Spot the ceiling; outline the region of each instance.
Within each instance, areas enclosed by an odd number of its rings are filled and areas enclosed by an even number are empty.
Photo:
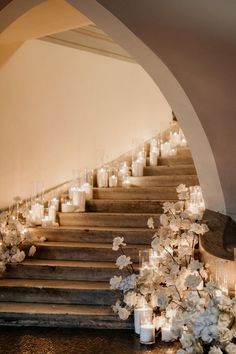
[[[95,25],[91,24],[86,26],[77,28],[62,32],[53,34],[40,38],[42,40],[53,43],[77,49],[91,52],[105,56],[127,61],[134,62],[131,56],[120,46],[116,43],[104,32]]]

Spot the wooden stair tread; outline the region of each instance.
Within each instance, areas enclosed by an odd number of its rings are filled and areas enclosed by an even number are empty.
[[[78,242],[62,242],[58,241],[54,242],[50,241],[51,242],[38,242],[34,245],[41,247],[55,247],[76,248],[95,248],[93,249],[101,248],[105,248],[115,253],[115,251],[112,251],[112,243],[101,243],[89,242],[91,243],[85,242],[84,243]],[[140,244],[131,244],[133,245],[128,245],[125,247],[126,249],[133,248],[141,249],[145,249],[148,247],[147,246]]]
[[[84,268],[108,268],[117,269],[116,265],[112,262],[96,261],[70,261],[56,260],[30,259],[25,259],[22,263],[18,264],[12,264],[9,266],[42,266],[61,267],[65,267]]]
[[[86,289],[93,290],[91,289],[102,290],[107,290],[111,289],[109,283],[105,282],[92,282],[78,281],[72,280],[74,281],[60,280],[55,280],[33,279],[0,279],[0,289],[4,287],[14,288],[15,287],[32,288],[37,288],[41,289],[43,288],[76,289]]]
[[[49,314],[62,314],[89,315],[112,316],[116,317],[110,306],[75,305],[59,304],[44,304],[36,303],[38,304],[30,303],[24,303],[4,302],[0,302],[0,313],[19,313],[32,314],[36,313]]]
[[[112,227],[106,226],[108,227],[98,226],[88,226],[90,227],[84,226],[61,226],[57,227],[45,227],[47,228],[41,227],[31,228],[34,232],[34,230],[49,231],[79,231],[88,231],[92,230],[99,231],[114,231],[123,232],[127,231],[140,232],[150,232],[150,230],[146,228],[142,228],[124,227]],[[155,232],[155,229],[151,230],[151,231]]]

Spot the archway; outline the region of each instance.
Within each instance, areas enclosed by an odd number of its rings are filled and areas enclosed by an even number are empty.
[[[97,24],[133,55],[151,77],[161,90],[177,116],[186,136],[190,146],[204,195],[207,207],[211,209],[225,213],[226,209],[225,201],[215,160],[210,144],[198,117],[187,95],[173,74],[154,52],[139,39],[132,31],[113,15],[103,6],[94,0],[85,1],[81,0],[66,0],[71,4]],[[26,3],[22,4],[22,7],[19,11],[19,4],[17,14],[21,14],[29,8],[34,6],[37,2],[26,8]],[[12,17],[10,20],[10,11],[6,25],[18,17],[12,10]],[[15,7],[12,1],[12,9]]]

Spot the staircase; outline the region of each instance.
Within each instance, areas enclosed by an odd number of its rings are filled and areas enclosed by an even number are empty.
[[[168,158],[160,158],[157,167],[146,166],[143,177],[131,177],[131,187],[127,189],[119,187],[115,188],[94,188],[94,199],[87,203],[86,213],[58,213],[60,228],[45,228],[37,227],[32,230],[37,236],[46,236],[47,242],[37,244],[37,251],[32,259],[26,259],[23,263],[16,265],[10,264],[0,280],[0,325],[37,326],[51,326],[99,328],[133,328],[132,318],[127,321],[120,321],[112,311],[110,306],[116,301],[116,295],[109,287],[109,279],[114,275],[119,273],[114,263],[119,253],[111,250],[112,241],[115,236],[123,236],[128,245],[126,254],[132,257],[135,269],[138,269],[138,253],[140,249],[149,248],[154,231],[147,228],[147,220],[151,215],[155,221],[155,225],[158,225],[162,202],[168,200],[177,200],[175,187],[181,183],[188,185],[198,185],[198,180],[189,149],[180,147],[176,156]]]

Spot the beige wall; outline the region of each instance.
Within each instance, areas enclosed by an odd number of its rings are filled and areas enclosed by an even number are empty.
[[[147,139],[156,131],[167,126],[171,116],[171,109],[157,87],[140,66],[138,65],[44,42],[33,40],[25,43],[0,70],[0,127],[1,131],[0,148],[1,169],[0,180],[0,207],[6,207],[16,194],[26,198],[30,193],[32,180],[44,180],[46,189],[71,178],[71,171],[75,168],[94,167],[98,164],[99,150],[104,149],[107,154],[107,160],[111,160],[130,149],[132,145],[132,139],[139,138]]]

